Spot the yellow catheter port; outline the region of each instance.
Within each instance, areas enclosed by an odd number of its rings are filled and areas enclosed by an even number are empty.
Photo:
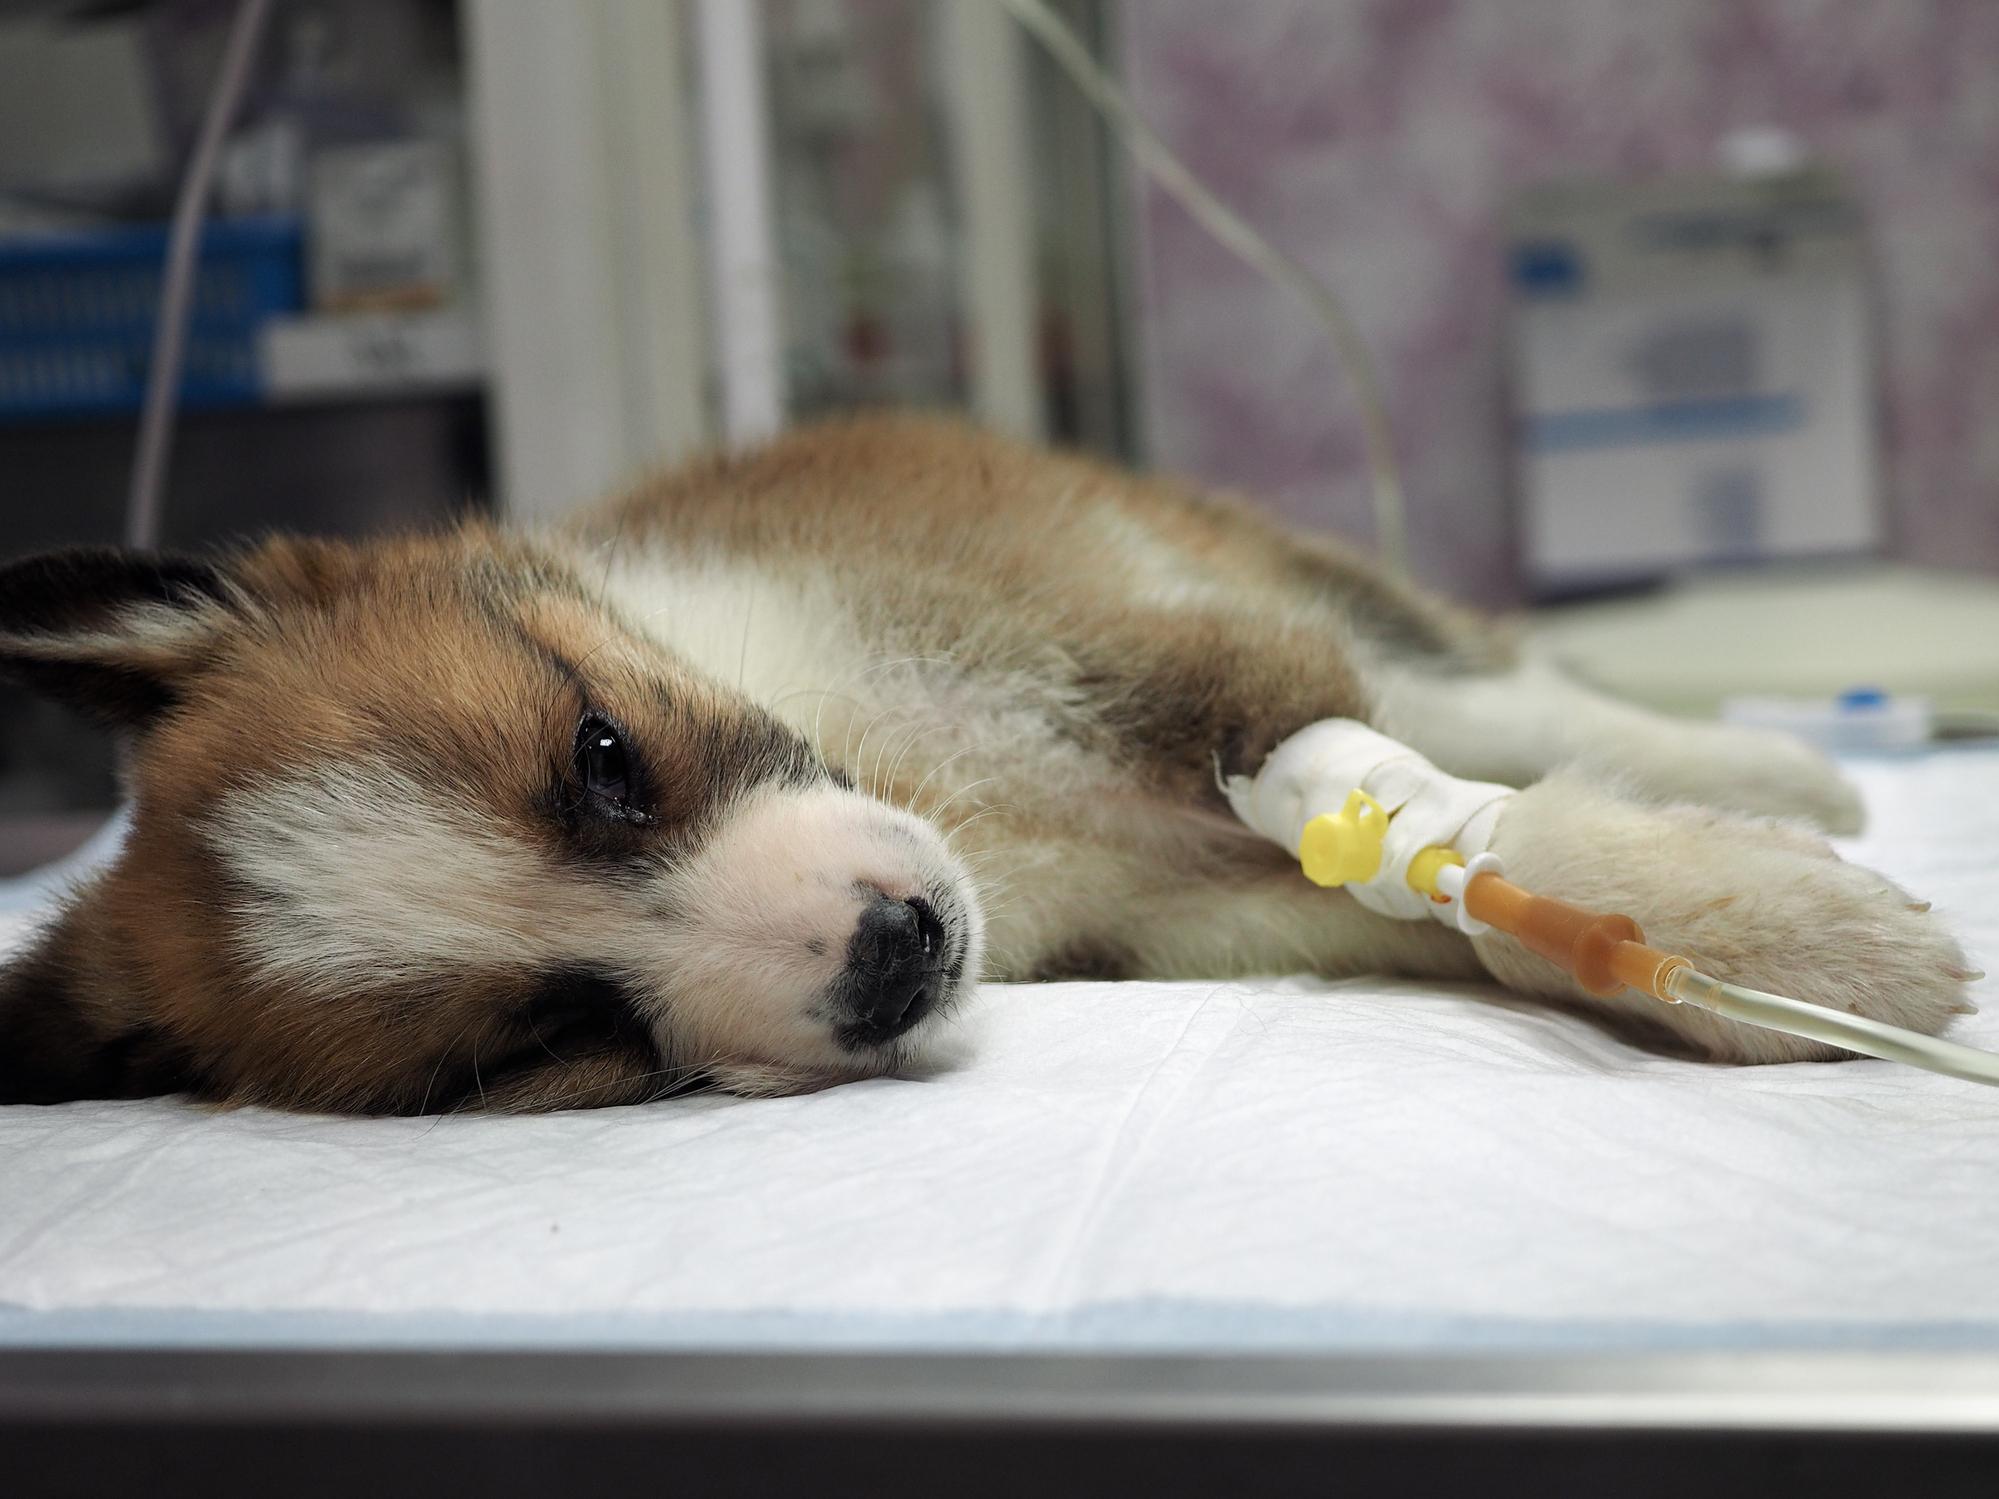
[[[1338,814],[1323,814],[1309,821],[1303,831],[1297,855],[1307,877],[1320,886],[1333,887],[1370,881],[1380,873],[1384,842],[1389,818],[1379,802],[1359,788],[1354,789]]]
[[[1384,857],[1384,844],[1390,816],[1376,799],[1359,788],[1352,791],[1339,814],[1323,814],[1306,823],[1297,853],[1305,875],[1325,888],[1364,883],[1379,877]],[[1452,848],[1432,846],[1418,851],[1407,872],[1408,885],[1441,905],[1450,900],[1439,888],[1439,876],[1445,868],[1463,865],[1465,859]]]
[[[1462,857],[1454,849],[1432,846],[1419,851],[1410,864],[1407,879],[1411,887],[1439,904],[1448,904],[1449,898],[1439,887],[1440,875],[1445,868],[1460,867],[1465,863]]]

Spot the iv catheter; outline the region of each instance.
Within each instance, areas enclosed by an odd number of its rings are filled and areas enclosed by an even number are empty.
[[[1421,848],[1408,863],[1407,886],[1439,907],[1454,907],[1455,924],[1473,936],[1488,930],[1502,931],[1570,974],[1586,994],[1605,999],[1630,988],[1669,1004],[1691,1004],[1725,1017],[1970,1081],[1999,1086],[1999,1055],[1826,1007],[1723,982],[1697,970],[1688,959],[1647,946],[1642,929],[1627,915],[1594,913],[1560,900],[1533,894],[1505,880],[1500,859],[1488,850],[1467,859],[1451,847],[1436,845]],[[1307,877],[1328,888],[1374,880],[1380,875],[1391,815],[1365,790],[1354,789],[1339,813],[1318,815],[1305,824],[1297,852]]]

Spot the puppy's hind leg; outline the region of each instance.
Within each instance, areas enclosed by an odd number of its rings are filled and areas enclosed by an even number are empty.
[[[1689,802],[1734,811],[1802,819],[1829,833],[1859,832],[1864,813],[1857,792],[1824,756],[1791,735],[1710,722],[1673,718],[1621,702],[1582,686],[1546,663],[1528,661],[1502,673],[1457,675],[1422,665],[1388,664],[1367,673],[1375,699],[1374,723],[1453,774],[1525,786],[1560,768],[1573,767],[1652,799]]]

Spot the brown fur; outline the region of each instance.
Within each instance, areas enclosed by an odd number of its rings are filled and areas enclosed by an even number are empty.
[[[1173,774],[1160,789],[1197,798],[1211,789],[1216,750],[1226,766],[1254,768],[1279,737],[1317,718],[1364,713],[1364,695],[1327,612],[1398,648],[1484,665],[1506,658],[1492,628],[1393,581],[1329,541],[1287,535],[1244,505],[1118,472],[1087,460],[1005,443],[932,418],[889,417],[817,428],[746,455],[713,457],[644,485],[585,528],[618,544],[651,540],[671,548],[715,547],[739,556],[835,565],[866,585],[884,622],[882,647],[921,651],[954,641],[961,670],[1005,670],[1059,656],[1070,683],[1093,702],[1090,728],[1143,774]],[[1114,585],[1114,546],[1093,524],[1114,516],[1235,597],[1232,606],[1191,610],[1144,603]],[[1258,597],[1325,607],[1307,618],[1240,607]]]

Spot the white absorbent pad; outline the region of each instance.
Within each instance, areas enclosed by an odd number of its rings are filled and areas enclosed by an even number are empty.
[[[0,1342],[165,1341],[292,1343],[496,1342],[742,1346],[1365,1348],[1999,1345],[1999,1092],[1878,1061],[1734,1069],[1649,1056],[1564,1014],[1478,986],[1291,981],[992,987],[962,1028],[963,1061],[940,1073],[764,1102],[712,1097],[553,1117],[350,1120],[208,1110],[172,1100],[0,1109]],[[1999,754],[1958,752],[1856,766],[1880,833],[1856,850],[1926,896],[1987,967],[1999,964]],[[1999,983],[1988,982],[1961,1039],[1999,1047]]]

